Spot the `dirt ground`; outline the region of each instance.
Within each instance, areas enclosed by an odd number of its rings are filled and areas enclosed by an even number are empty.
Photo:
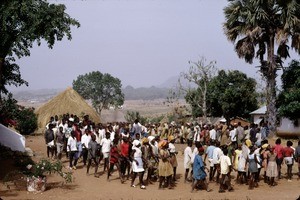
[[[281,179],[276,187],[270,187],[262,181],[259,183],[259,187],[249,191],[246,185],[239,185],[232,181],[234,192],[218,193],[218,185],[214,182],[210,183],[209,185],[212,190],[210,193],[202,190],[195,191],[191,194],[191,184],[183,182],[183,157],[182,152],[186,145],[178,144],[175,146],[179,152],[178,157],[178,179],[173,190],[165,189],[159,191],[157,182],[151,185],[148,185],[144,191],[138,187],[134,188],[130,187],[130,180],[126,181],[123,185],[117,177],[116,171],[109,182],[106,179],[106,174],[102,175],[103,167],[104,166],[100,165],[100,177],[96,178],[93,176],[87,176],[85,167],[83,167],[83,163],[79,161],[78,169],[73,172],[74,182],[70,184],[63,184],[62,179],[54,175],[48,176],[48,184],[46,192],[36,194],[27,192],[24,187],[16,187],[12,186],[9,190],[2,182],[0,185],[0,199],[21,199],[25,200],[38,199],[51,199],[60,200],[70,199],[75,200],[83,199],[87,200],[92,199],[107,200],[105,199],[118,200],[137,200],[141,199],[158,200],[162,199],[177,200],[181,200],[188,199],[192,200],[213,199],[243,199],[247,200],[262,199],[297,199],[300,194],[300,182],[295,174],[291,183],[285,179]],[[34,160],[38,160],[42,158],[46,157],[46,149],[43,138],[42,136],[30,136],[26,138],[26,146],[30,147],[35,152]],[[68,165],[68,161],[64,157],[63,161],[66,167]],[[294,164],[293,172],[297,173],[297,166]],[[283,166],[283,173],[284,175],[287,169]],[[233,176],[237,175],[234,171]],[[90,171],[93,172],[93,167]]]

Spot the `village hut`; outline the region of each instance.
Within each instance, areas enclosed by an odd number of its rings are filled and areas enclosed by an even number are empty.
[[[62,115],[67,113],[76,115],[80,117],[84,115],[89,115],[89,118],[93,121],[97,123],[101,122],[100,121],[100,117],[99,116],[93,108],[72,88],[70,87],[64,91],[60,93],[48,102],[43,105],[37,109],[35,113],[38,115],[38,125],[39,129],[44,129],[47,124],[49,121],[51,116],[56,116],[54,115],[62,116]]]

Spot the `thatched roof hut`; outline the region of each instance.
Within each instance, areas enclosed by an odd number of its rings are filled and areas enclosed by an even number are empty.
[[[78,93],[70,87],[64,91],[59,94],[48,102],[43,105],[37,109],[35,113],[38,115],[38,127],[40,128],[44,128],[49,121],[51,116],[55,116],[56,115],[60,116],[67,113],[72,114],[79,116],[85,115],[89,115],[90,119],[95,122],[98,123],[100,122],[100,118],[98,114],[96,112]]]

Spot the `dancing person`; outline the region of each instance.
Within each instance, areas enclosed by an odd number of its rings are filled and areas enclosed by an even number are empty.
[[[140,186],[141,189],[145,189],[146,187],[143,181],[144,170],[142,157],[141,144],[139,140],[134,140],[132,144],[133,144],[132,149],[132,155],[131,153],[132,159],[132,168],[133,174],[131,183],[131,187],[136,187],[134,184],[135,179],[138,174],[139,178],[139,182]]]
[[[275,179],[278,175],[278,173],[276,161],[276,154],[274,150],[274,147],[269,147],[268,159],[267,166],[266,175],[269,179],[269,185],[271,186],[275,186],[276,184]]]
[[[226,187],[228,190],[229,191],[233,191],[233,189],[231,185],[231,176],[230,176],[232,169],[231,159],[227,156],[228,152],[228,150],[226,147],[223,151],[223,155],[220,157],[220,161],[221,177],[219,192],[220,193],[226,192],[225,191]]]
[[[98,177],[97,172],[99,163],[97,157],[100,155],[97,155],[98,145],[98,143],[96,141],[96,137],[93,133],[91,136],[91,139],[88,144],[87,149],[88,152],[87,157],[87,175],[89,175],[89,171],[92,161],[94,161],[95,165],[95,169],[94,176],[97,177]]]
[[[124,182],[123,177],[121,173],[119,162],[120,160],[119,161],[120,156],[118,146],[117,147],[119,140],[118,138],[114,138],[113,143],[110,150],[110,158],[109,169],[107,175],[107,179],[109,182],[109,176],[110,178],[112,171],[113,173],[114,166],[118,167],[117,168],[118,174],[119,172],[119,177],[122,184]]]
[[[204,185],[204,190],[205,188],[207,192],[209,192],[211,191],[208,186],[208,182],[206,180],[207,175],[205,171],[206,168],[202,158],[202,156],[204,153],[204,149],[202,146],[198,148],[198,155],[196,155],[194,160],[193,167],[193,180],[194,178],[192,185],[192,191],[190,192],[193,192],[196,187],[200,184]]]
[[[166,187],[168,187],[170,189],[172,189],[171,181],[171,177],[173,173],[173,169],[169,159],[170,159],[170,154],[168,150],[168,142],[165,140],[161,140],[159,143],[159,153],[160,159],[158,167],[159,179],[159,189],[162,189],[163,187],[163,183],[166,182],[165,188]]]
[[[109,169],[109,155],[111,147],[110,133],[108,132],[106,132],[105,136],[106,137],[102,139],[100,143],[101,148],[104,160],[104,168],[103,170],[104,172]],[[99,162],[100,164],[100,161]]]
[[[76,134],[74,130],[73,132],[72,130],[71,135],[68,139],[67,145],[67,149],[69,153],[69,165],[70,169],[72,169],[76,170],[77,160],[78,162],[78,157],[76,156],[78,152],[77,145],[77,140],[75,136]],[[74,159],[74,164],[73,162]]]
[[[291,141],[287,141],[287,145],[284,149],[283,151],[284,153],[284,157],[285,163],[287,166],[287,178],[289,182],[291,182],[292,176],[292,169],[294,161],[294,149],[292,147],[293,143]]]
[[[185,171],[184,182],[190,181],[190,179],[188,179],[188,175],[191,168],[191,159],[193,155],[192,155],[193,153],[191,148],[192,146],[192,140],[187,140],[187,146],[184,151],[184,167]]]

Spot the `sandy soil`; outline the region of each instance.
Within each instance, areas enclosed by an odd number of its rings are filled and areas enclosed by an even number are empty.
[[[70,199],[74,200],[85,199],[110,199],[135,200],[142,199],[157,200],[162,199],[179,200],[188,199],[192,200],[211,199],[243,199],[247,200],[260,199],[297,199],[300,194],[300,182],[294,174],[293,181],[288,183],[286,179],[281,179],[276,187],[270,187],[266,184],[262,182],[259,183],[259,187],[249,191],[246,185],[236,185],[233,180],[234,188],[234,192],[218,193],[218,185],[214,182],[210,183],[210,188],[214,189],[210,193],[200,190],[191,193],[191,187],[190,183],[184,183],[183,178],[183,157],[182,152],[185,146],[180,144],[175,145],[179,151],[178,158],[178,179],[175,188],[171,190],[167,189],[162,190],[158,190],[158,182],[147,186],[146,190],[142,190],[138,187],[134,188],[130,188],[130,182],[129,180],[122,185],[117,177],[117,173],[114,173],[109,183],[106,179],[106,174],[102,175],[103,165],[100,166],[100,178],[96,178],[92,176],[87,176],[85,167],[83,167],[83,163],[79,161],[78,168],[74,173],[74,182],[70,184],[63,184],[62,179],[54,175],[48,176],[48,186],[45,192],[36,194],[27,192],[24,187],[19,187],[11,186],[10,191],[1,182],[0,187],[0,199],[35,199],[52,199],[59,200]],[[34,159],[38,160],[46,156],[46,150],[42,136],[29,136],[26,140],[26,145],[32,149],[35,153]],[[65,165],[68,166],[68,161],[64,158],[63,160]],[[296,166],[294,165],[293,171],[296,172]],[[284,174],[286,170],[284,166],[283,170]],[[237,174],[233,173],[234,177]]]

